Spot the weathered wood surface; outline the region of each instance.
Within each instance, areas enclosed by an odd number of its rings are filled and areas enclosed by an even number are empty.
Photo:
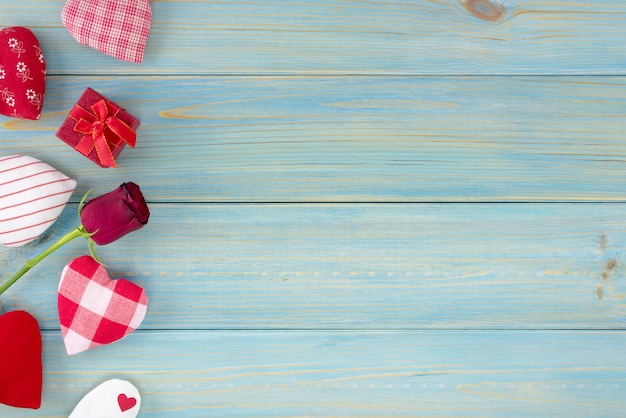
[[[626,146],[623,138],[626,126],[626,79],[618,77],[222,77],[51,77],[43,116],[41,121],[1,120],[0,153],[28,153],[46,161],[79,181],[78,197],[88,188],[102,194],[128,179],[138,182],[155,201],[253,202],[530,201],[624,201]],[[56,138],[54,134],[87,84],[126,107],[141,119],[137,149],[122,152],[117,170],[102,170]]]
[[[74,242],[46,260],[1,297],[6,309],[25,309],[36,315],[44,331],[44,400],[38,412],[0,407],[0,417],[66,417],[84,393],[104,380],[116,377],[132,380],[145,397],[140,417],[443,416],[621,417],[626,409],[625,307],[624,253],[626,246],[625,184],[626,3],[616,0],[585,2],[528,0],[286,1],[241,2],[153,0],[154,21],[143,65],[120,62],[76,43],[61,24],[60,12],[65,0],[0,1],[0,26],[30,26],[41,41],[49,67],[43,118],[36,123],[0,118],[0,155],[23,153],[38,157],[79,180],[75,203],[88,188],[100,195],[127,180],[141,184],[154,213],[147,227],[99,250],[113,277],[124,276],[145,287],[151,302],[142,328],[121,342],[70,357],[65,354],[58,328],[55,291],[63,265],[87,251],[84,243]],[[90,85],[126,107],[142,121],[138,148],[124,151],[117,170],[101,170],[54,137],[55,130],[85,87]],[[78,222],[73,203],[43,239],[19,250],[0,249],[0,281]]]
[[[209,205],[153,204],[149,226],[97,251],[113,277],[128,277],[145,288],[150,298],[150,307],[142,329],[480,329],[484,328],[569,329],[624,329],[626,325],[626,292],[624,250],[626,246],[626,217],[622,204],[559,204],[523,205],[504,204],[430,205],[402,204],[269,205],[213,204]],[[56,294],[60,273],[66,262],[87,252],[87,245],[79,240],[67,246],[43,265],[35,268],[3,297],[8,309],[29,309],[46,329],[58,329]],[[47,244],[42,244],[0,252],[5,278]],[[79,223],[74,207],[68,209],[55,229],[59,236]],[[56,239],[51,233],[46,242]]]
[[[28,412],[27,416],[65,417],[69,408],[98,383],[112,377],[120,377],[133,381],[142,393],[142,417],[284,417],[305,416],[328,417],[414,417],[418,416],[545,417],[623,417],[626,353],[624,332],[502,331],[345,332],[251,331],[169,332],[138,332],[120,343],[70,357],[65,354],[58,332],[44,332],[45,409]],[[1,416],[26,416],[0,405]]]
[[[51,74],[154,74],[158,73],[231,74],[581,74],[626,74],[626,55],[624,51],[626,4],[620,0],[597,0],[590,2],[527,0],[456,0],[356,1],[328,0],[298,1],[289,0],[261,2],[152,0],[153,24],[143,64],[139,66],[116,61],[77,44],[62,25],[60,15],[65,0],[29,0],[0,3],[0,26],[23,25],[32,27],[41,39]]]

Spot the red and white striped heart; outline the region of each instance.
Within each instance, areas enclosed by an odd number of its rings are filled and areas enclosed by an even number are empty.
[[[36,239],[48,229],[60,215],[76,186],[76,181],[65,175],[44,162],[29,156],[16,155],[5,157],[0,157],[0,244],[10,247],[17,247],[22,246]]]
[[[92,257],[85,255],[73,260],[64,268],[59,285],[58,302],[58,310],[63,340],[68,354],[72,355],[94,347],[111,343],[120,340],[135,330],[142,322],[147,311],[148,299],[142,288],[124,279],[111,280],[105,268]]]

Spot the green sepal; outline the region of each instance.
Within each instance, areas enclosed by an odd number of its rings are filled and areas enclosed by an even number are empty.
[[[78,208],[78,212],[79,218],[82,218],[82,210],[85,202],[90,193],[94,190],[92,189],[88,189],[82,197],[79,203]]]
[[[99,264],[104,265],[99,258],[95,251],[95,243],[92,239],[88,238],[88,246],[89,252],[92,258],[94,258]]]

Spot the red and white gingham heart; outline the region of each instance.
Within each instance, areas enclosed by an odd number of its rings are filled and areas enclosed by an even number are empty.
[[[147,311],[148,299],[142,288],[124,279],[111,280],[105,268],[90,256],[86,255],[73,260],[64,268],[59,285],[58,302],[58,310],[63,340],[68,354],[72,355],[94,347],[111,343],[120,340],[135,330],[142,322]]]
[[[80,43],[91,47],[103,53],[121,60],[137,63],[142,63],[145,48],[150,29],[152,12],[149,0],[68,0],[62,11],[62,22],[73,37]]]
[[[75,181],[42,161],[29,156],[14,155],[6,157],[0,157],[0,244],[10,247],[19,247],[35,239],[45,232],[55,221],[60,215],[76,187]]]

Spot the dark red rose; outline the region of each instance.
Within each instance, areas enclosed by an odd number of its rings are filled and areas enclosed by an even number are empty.
[[[147,223],[150,215],[148,207],[138,185],[130,182],[121,185],[113,191],[93,199],[86,203],[82,209],[81,217],[82,224],[89,233],[96,232],[91,238],[97,245],[106,245],[133,231],[140,229]]]

